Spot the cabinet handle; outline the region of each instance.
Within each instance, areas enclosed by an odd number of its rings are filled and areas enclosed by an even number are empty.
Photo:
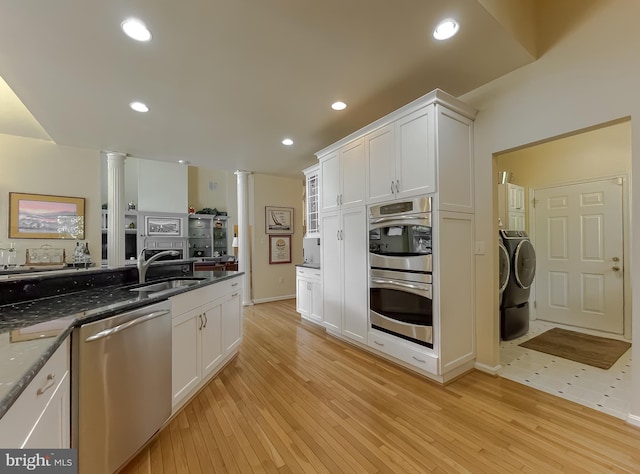
[[[202,330],[203,326],[203,321],[202,314],[199,315],[200,323],[199,330]]]
[[[240,294],[236,292],[237,293],[235,293],[230,296],[235,297],[239,295]]]
[[[394,188],[394,184],[392,180],[391,185],[391,193],[393,194],[395,193]]]
[[[339,206],[340,204],[340,195],[336,195],[336,205]]]
[[[399,180],[396,180],[395,187],[396,189],[396,193],[399,193]]]
[[[49,373],[46,378],[47,384],[43,387],[39,388],[36,392],[37,396],[43,395],[46,391],[55,385],[55,374],[51,373]]]
[[[206,313],[204,313],[204,317],[205,319],[204,326],[202,327],[206,328],[208,322],[208,318]]]
[[[412,356],[413,359],[421,363],[426,363],[426,360],[424,360],[420,359],[415,356]]]
[[[238,285],[237,281],[236,283],[234,283],[230,286],[234,287]]]
[[[379,346],[384,347],[384,343],[382,343],[376,340],[374,340],[374,343]]]

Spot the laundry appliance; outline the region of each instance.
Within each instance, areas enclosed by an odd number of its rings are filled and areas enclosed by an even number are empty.
[[[500,237],[509,257],[510,267],[510,273],[501,297],[500,310],[500,331],[502,340],[511,340],[526,334],[529,328],[529,301],[531,286],[535,278],[536,262],[535,251],[528,236],[525,231],[517,230],[499,230]]]

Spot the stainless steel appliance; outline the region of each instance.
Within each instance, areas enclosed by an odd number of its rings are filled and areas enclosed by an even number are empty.
[[[371,268],[394,269],[406,271],[432,272],[432,217],[431,212],[432,200],[430,196],[426,196],[405,201],[378,205],[370,207],[369,216],[369,260]]]
[[[171,318],[170,303],[166,301],[84,325],[74,330],[72,337],[72,414],[73,418],[72,447],[78,449],[79,473],[112,474],[149,439],[171,415],[171,385],[172,381],[171,342]]]
[[[372,206],[370,210],[369,222],[370,306],[370,323],[372,328],[409,340],[427,347],[433,348],[433,342],[432,239],[432,200],[429,195],[404,201]]]

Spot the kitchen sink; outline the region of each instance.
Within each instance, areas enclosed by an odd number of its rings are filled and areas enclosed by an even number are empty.
[[[159,293],[167,293],[171,290],[180,289],[196,285],[205,279],[203,278],[185,278],[181,279],[174,279],[158,282],[146,284],[132,288],[128,291],[143,292],[149,296],[154,296]]]

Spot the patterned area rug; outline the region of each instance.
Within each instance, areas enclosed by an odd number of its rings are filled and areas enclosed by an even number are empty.
[[[520,344],[520,346],[603,369],[609,369],[632,345],[623,341],[585,334],[559,328],[553,328],[539,335]]]

